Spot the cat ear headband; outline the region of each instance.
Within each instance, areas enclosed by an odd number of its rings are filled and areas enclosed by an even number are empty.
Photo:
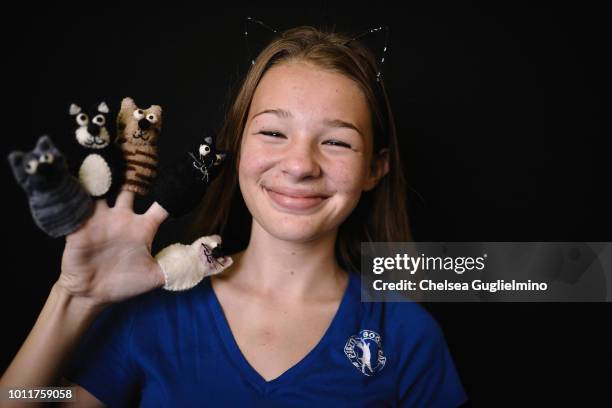
[[[255,64],[255,58],[259,54],[252,51],[256,50],[260,50],[273,39],[283,34],[259,20],[249,17],[245,17],[245,24],[244,35],[247,60],[250,65]],[[382,75],[382,69],[388,49],[390,29],[385,25],[368,30],[346,41],[343,45],[346,45],[353,41],[359,40],[371,49],[372,52],[377,56],[378,64],[378,68],[376,76],[378,82],[380,82]],[[382,48],[382,52],[378,53],[375,51],[380,49],[379,38],[378,33],[384,34],[384,40]],[[374,40],[376,44],[372,44]]]

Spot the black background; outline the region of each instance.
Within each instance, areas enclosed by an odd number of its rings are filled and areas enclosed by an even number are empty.
[[[604,63],[610,52],[607,15],[593,6],[542,8],[518,6],[479,7],[467,4],[430,10],[384,7],[380,2],[355,2],[337,7],[314,1],[309,8],[292,9],[275,6],[213,10],[206,6],[140,4],[116,6],[102,3],[35,6],[24,3],[2,13],[3,99],[4,136],[2,156],[14,149],[30,150],[38,136],[46,132],[54,138],[69,137],[68,107],[72,101],[91,106],[103,98],[115,111],[122,97],[132,95],[140,106],[157,103],[163,106],[162,161],[169,160],[185,146],[219,127],[230,89],[244,71],[243,16],[251,15],[280,30],[302,24],[335,26],[338,30],[356,34],[385,23],[391,27],[390,49],[383,69],[397,121],[406,171],[411,187],[410,206],[414,237],[418,241],[610,241],[609,155],[603,136],[611,133],[603,116],[604,83],[611,69]],[[429,308],[440,323],[473,406],[565,406],[609,403],[611,351],[610,304],[430,304]],[[4,190],[2,319],[4,328],[1,365],[4,370],[27,335],[59,272],[64,239],[51,240],[33,226],[24,196],[4,163],[1,174]],[[153,250],[180,239],[188,219],[163,224]]]

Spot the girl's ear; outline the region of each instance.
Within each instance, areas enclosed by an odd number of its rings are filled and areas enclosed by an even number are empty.
[[[374,155],[371,166],[369,175],[364,185],[363,191],[369,191],[373,189],[378,183],[389,171],[389,149],[384,148]]]

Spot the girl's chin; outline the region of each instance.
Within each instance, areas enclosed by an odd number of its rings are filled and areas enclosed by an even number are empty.
[[[331,230],[322,226],[318,227],[312,224],[312,221],[305,220],[305,222],[287,222],[286,220],[283,222],[277,222],[271,221],[268,225],[264,225],[263,228],[266,232],[276,239],[283,241],[298,243],[305,243],[321,239],[334,233],[334,230]]]

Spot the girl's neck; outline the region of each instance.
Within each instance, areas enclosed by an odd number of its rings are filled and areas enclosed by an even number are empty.
[[[278,299],[305,300],[337,298],[338,292],[343,292],[347,276],[338,264],[335,255],[335,242],[337,234],[337,230],[311,241],[298,243],[279,239],[271,235],[254,221],[252,227],[250,240],[247,249],[234,257],[235,265],[235,280],[264,296],[269,296]]]

